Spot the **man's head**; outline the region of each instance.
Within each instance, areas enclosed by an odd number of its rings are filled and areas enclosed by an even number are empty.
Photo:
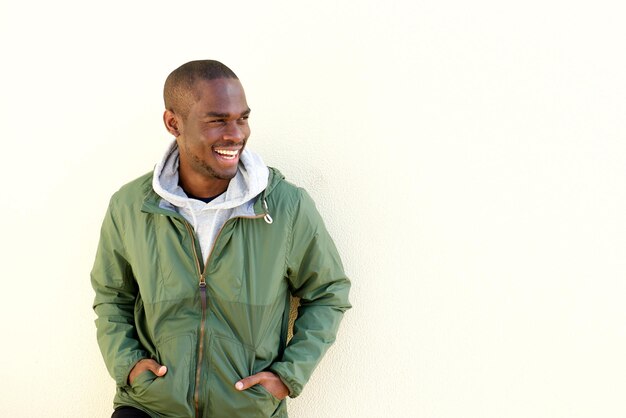
[[[206,81],[223,78],[232,79],[238,79],[235,73],[229,68],[221,62],[213,60],[199,60],[186,63],[174,70],[166,79],[163,92],[165,108],[179,115],[186,116],[190,106],[197,98],[197,92],[194,88],[195,84],[198,80],[204,80]]]
[[[224,185],[235,176],[240,155],[250,134],[248,119],[250,113],[243,88],[234,72],[220,62],[209,60],[186,63],[171,73],[167,78],[164,89],[165,110],[163,118],[167,130],[176,137],[180,155],[180,175],[184,188],[186,183],[191,188],[200,183],[218,183]]]

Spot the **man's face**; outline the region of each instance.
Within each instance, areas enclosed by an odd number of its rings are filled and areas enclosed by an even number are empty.
[[[186,117],[177,115],[178,129],[177,142],[179,146],[181,169],[191,170],[195,175],[199,175],[208,180],[231,180],[236,174],[240,155],[245,146],[250,133],[248,118],[250,112],[241,83],[236,79],[221,78],[213,80],[200,80],[195,83],[192,104]]]

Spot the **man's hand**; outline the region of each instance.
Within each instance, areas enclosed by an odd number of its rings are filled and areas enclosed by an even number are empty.
[[[289,390],[277,375],[271,372],[261,372],[242,379],[235,384],[235,388],[240,391],[245,390],[257,384],[261,385],[277,399],[282,400],[289,395]]]
[[[167,367],[159,364],[155,361],[151,359],[143,359],[137,362],[129,374],[128,380],[131,385],[137,376],[143,372],[149,370],[158,377],[161,377],[165,375],[167,371]]]

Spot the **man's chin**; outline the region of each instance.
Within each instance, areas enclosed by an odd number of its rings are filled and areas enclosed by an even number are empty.
[[[232,171],[227,171],[214,172],[214,176],[213,177],[220,180],[224,180],[229,181],[233,179],[236,175],[237,173],[237,169],[236,169]]]
[[[238,170],[238,165],[228,169],[224,169],[216,170],[215,167],[212,167],[207,164],[203,164],[201,165],[203,176],[208,179],[228,181],[235,177]]]

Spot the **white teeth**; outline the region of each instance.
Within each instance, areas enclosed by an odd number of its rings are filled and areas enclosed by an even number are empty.
[[[239,152],[239,150],[217,150],[216,148],[215,152],[223,156],[228,157],[234,158]]]

